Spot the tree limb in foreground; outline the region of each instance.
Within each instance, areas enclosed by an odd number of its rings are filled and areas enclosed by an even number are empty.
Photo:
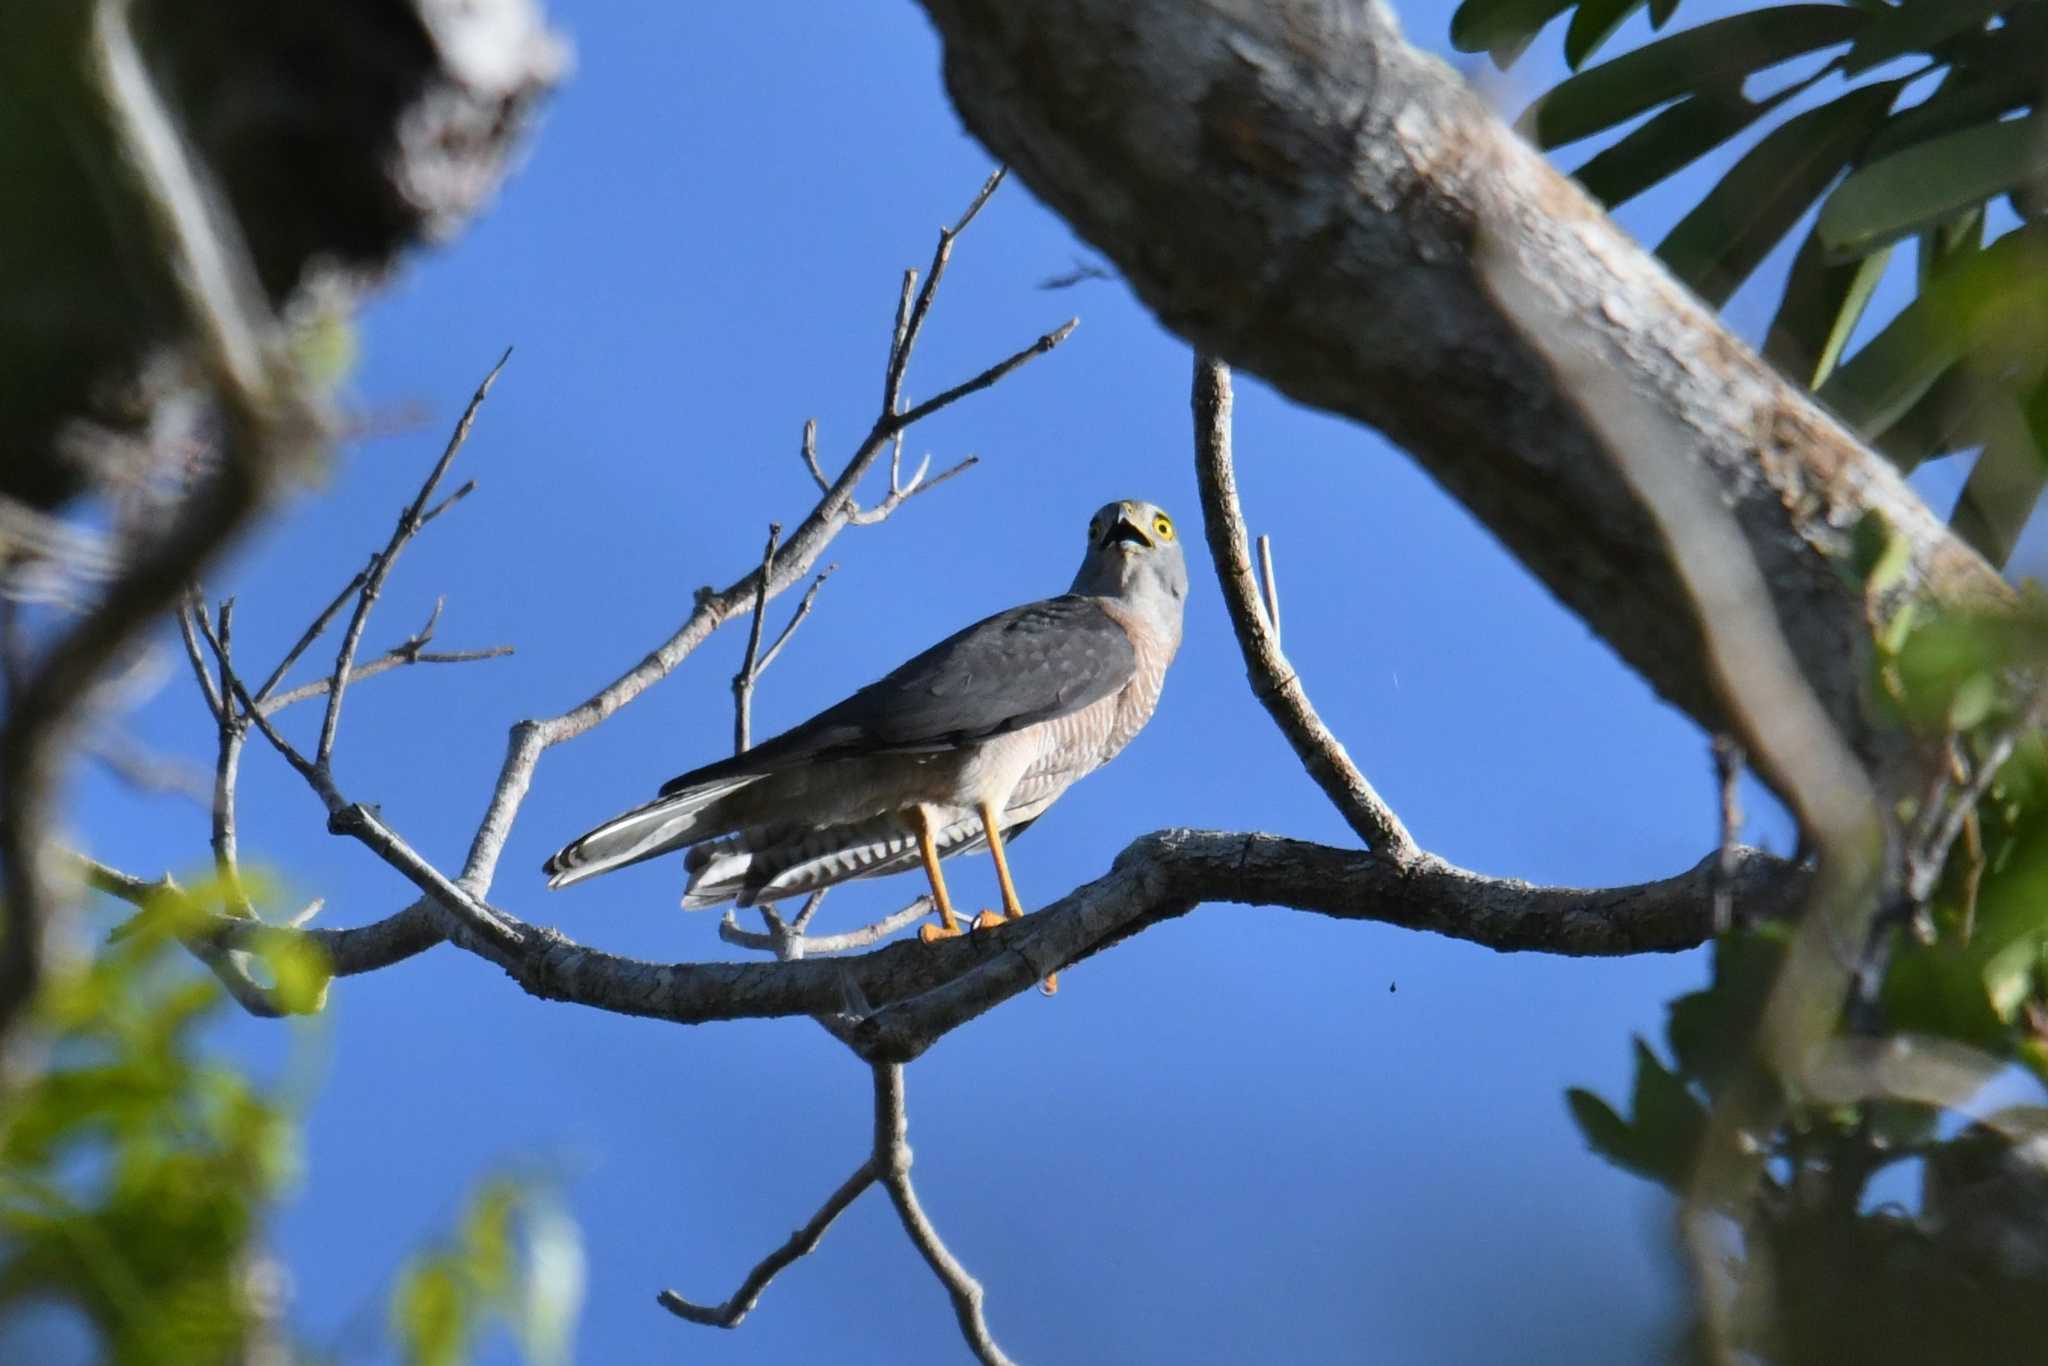
[[[1872,614],[1887,615],[1908,595],[1952,604],[2005,602],[2006,586],[1913,495],[1893,469],[1760,360],[1586,196],[1508,128],[1446,65],[1408,46],[1383,0],[1053,0],[1025,7],[988,0],[919,0],[941,34],[948,91],[968,128],[1113,265],[1166,327],[1302,402],[1369,423],[1403,446],[1643,677],[1713,734],[1732,729],[1684,583],[1633,488],[1559,384],[1475,275],[1472,244],[1480,231],[1600,342],[1618,380],[1680,437],[1667,456],[1693,465],[1735,514],[1804,677],[1887,798],[1922,791],[1928,758],[1866,705]],[[1845,573],[1852,528],[1871,515],[1904,542],[1909,563],[1897,586],[1874,605]]]

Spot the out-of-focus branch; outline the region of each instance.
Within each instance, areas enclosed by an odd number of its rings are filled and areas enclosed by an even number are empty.
[[[1805,676],[1785,637],[1759,562],[1712,479],[1685,454],[1687,436],[1669,416],[1631,389],[1600,336],[1525,270],[1505,246],[1482,236],[1474,256],[1480,281],[1585,419],[1662,537],[1698,623],[1714,687],[1749,751],[1775,776],[1819,858],[1811,895],[1757,1023],[1751,1048],[1768,1076],[1752,1070],[1716,1098],[1683,1202],[1681,1219],[1700,1294],[1709,1352],[1732,1366],[1736,1357],[1732,1287],[1726,1285],[1712,1219],[1722,1211],[1746,1212],[1760,1170],[1749,1135],[1771,1128],[1783,1112],[1787,1087],[1797,1090],[1834,1035],[1879,914],[1893,899],[1896,849],[1874,785]]]
[[[222,202],[194,163],[133,42],[126,0],[100,0],[93,17],[93,51],[97,81],[133,183],[122,187],[139,197],[203,363],[212,379],[223,417],[222,456],[213,472],[187,493],[162,533],[134,553],[89,613],[52,645],[34,672],[12,693],[0,741],[0,899],[6,922],[0,930],[0,1089],[12,1082],[11,1039],[41,981],[52,892],[46,866],[52,795],[78,723],[103,672],[175,601],[183,585],[258,513],[278,472],[300,463],[319,428],[276,344],[276,332],[239,234],[217,209]]]
[[[1395,867],[1408,866],[1423,855],[1396,813],[1383,800],[1315,710],[1298,675],[1279,647],[1277,597],[1270,606],[1263,605],[1239,502],[1232,460],[1232,398],[1229,368],[1212,358],[1196,357],[1193,396],[1197,476],[1209,548],[1254,694],[1273,718],[1308,773],[1359,837]]]

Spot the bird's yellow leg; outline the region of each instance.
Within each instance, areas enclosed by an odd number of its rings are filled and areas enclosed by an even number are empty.
[[[959,925],[942,876],[930,817],[926,808],[921,805],[912,808],[911,819],[917,837],[921,859],[933,892],[935,905],[942,921],[941,925],[924,924],[919,931],[920,938],[927,943],[960,935],[963,931]]]
[[[1013,920],[1024,915],[1011,875],[996,813],[989,802],[983,801],[979,806],[979,814],[995,865],[1006,918]],[[976,929],[987,929],[1000,922],[989,912],[984,912],[975,922]],[[1043,992],[1049,996],[1057,991],[1057,973],[1047,977],[1042,985]]]

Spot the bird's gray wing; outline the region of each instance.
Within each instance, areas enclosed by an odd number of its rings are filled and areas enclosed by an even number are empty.
[[[1127,632],[1091,597],[1067,595],[1007,610],[964,629],[808,721],[739,755],[681,775],[661,788],[663,797],[737,775],[769,773],[811,763],[868,755],[942,750],[1052,720],[1087,706],[1122,689],[1136,673],[1136,653]]]

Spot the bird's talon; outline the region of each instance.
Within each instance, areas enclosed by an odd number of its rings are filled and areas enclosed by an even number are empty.
[[[919,936],[922,942],[929,944],[959,936],[965,932],[957,925],[949,927],[927,922],[919,928]]]
[[[1000,926],[1005,923],[1005,918],[992,910],[984,909],[977,914],[970,927],[976,931],[986,931]]]
[[[1047,997],[1055,996],[1058,991],[1058,974],[1050,974],[1040,985],[1039,990],[1041,995]]]

